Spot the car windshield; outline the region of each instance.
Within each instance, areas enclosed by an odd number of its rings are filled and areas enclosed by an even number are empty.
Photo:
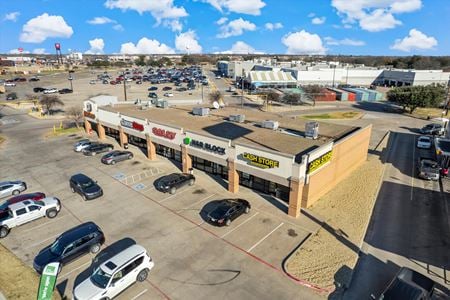
[[[438,168],[438,167],[437,163],[428,161],[424,161],[423,163],[423,167],[426,168]]]
[[[45,206],[45,203],[43,201],[37,200],[32,201],[37,205],[41,206]]]
[[[94,184],[95,183],[91,180],[88,181],[84,182],[82,182],[80,183],[83,188],[88,188],[93,186]]]
[[[61,255],[64,249],[62,245],[60,244],[59,240],[56,240],[50,247],[50,252],[55,255]]]
[[[429,142],[430,140],[430,139],[426,137],[423,137],[419,138],[419,141],[424,142]]]
[[[0,206],[0,210],[6,210],[8,207],[8,203],[9,202],[5,201],[1,203]]]
[[[104,289],[108,284],[111,277],[111,275],[107,273],[105,273],[100,267],[98,268],[97,268],[91,276],[91,281],[97,286]]]
[[[210,215],[215,218],[220,218],[224,217],[224,216],[229,209],[231,207],[227,204],[223,203],[224,204],[221,204],[216,208],[212,211]]]

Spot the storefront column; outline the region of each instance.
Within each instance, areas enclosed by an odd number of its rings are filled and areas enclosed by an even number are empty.
[[[229,159],[228,162],[228,191],[232,193],[238,193],[239,189],[239,175],[236,169],[235,161]]]
[[[124,132],[122,127],[120,125],[119,128],[119,139],[120,145],[123,149],[125,144],[128,144],[128,137],[126,133]]]
[[[303,189],[304,185],[302,180],[297,178],[292,178],[290,181],[290,189],[289,202],[288,215],[298,219],[299,216],[302,203]]]
[[[151,140],[150,136],[147,133],[146,135],[147,153],[147,158],[150,160],[156,160],[156,149],[155,145]]]
[[[85,117],[84,122],[84,124],[85,130],[87,134],[91,134],[92,128],[91,124]]]
[[[192,159],[188,153],[188,150],[186,146],[184,145],[183,144],[181,148],[182,164],[182,172],[185,173],[189,173],[190,169],[192,169]]]
[[[100,122],[98,123],[97,124],[98,135],[99,139],[104,140],[106,138],[105,129],[103,125]]]

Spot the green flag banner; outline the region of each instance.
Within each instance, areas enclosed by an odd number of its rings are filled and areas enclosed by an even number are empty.
[[[56,283],[59,269],[60,265],[61,264],[56,262],[54,263],[50,263],[46,265],[42,273],[40,281],[38,293],[37,298],[37,300],[51,300]]]

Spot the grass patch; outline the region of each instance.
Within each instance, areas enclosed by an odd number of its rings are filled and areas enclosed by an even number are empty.
[[[51,132],[46,136],[49,137],[57,137],[63,135],[73,134],[82,133],[83,129],[81,128],[72,127],[70,128],[61,128],[57,127],[51,130]]]
[[[307,115],[303,116],[303,118],[317,120],[317,119],[321,120],[326,119],[357,119],[361,117],[362,113],[354,111],[349,111],[345,112],[333,112],[316,115]]]
[[[0,146],[5,140],[5,138],[1,136],[0,137]]]
[[[432,120],[432,118],[442,117],[442,112],[446,110],[439,108],[417,108],[412,114],[406,113],[409,115],[420,118],[427,119],[429,116]]]
[[[0,243],[0,283],[1,281],[0,289],[7,299],[36,299],[39,282],[39,276],[34,270],[27,266],[11,252],[2,245]],[[52,299],[61,299],[56,291]]]

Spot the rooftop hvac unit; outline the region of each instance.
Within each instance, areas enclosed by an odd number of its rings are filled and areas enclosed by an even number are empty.
[[[193,115],[201,116],[205,116],[209,115],[209,108],[197,107],[192,109],[194,110],[192,111]]]
[[[157,101],[156,103],[156,107],[163,108],[168,108],[169,106],[169,105],[168,101],[164,100],[160,101]]]
[[[237,115],[230,115],[229,117],[229,121],[240,123],[243,123],[245,120],[245,115],[239,114]]]
[[[261,122],[261,127],[270,129],[275,130],[277,130],[279,126],[279,122],[278,121],[266,120]]]
[[[305,136],[306,138],[317,139],[319,135],[319,123],[317,122],[307,122],[305,126]]]

